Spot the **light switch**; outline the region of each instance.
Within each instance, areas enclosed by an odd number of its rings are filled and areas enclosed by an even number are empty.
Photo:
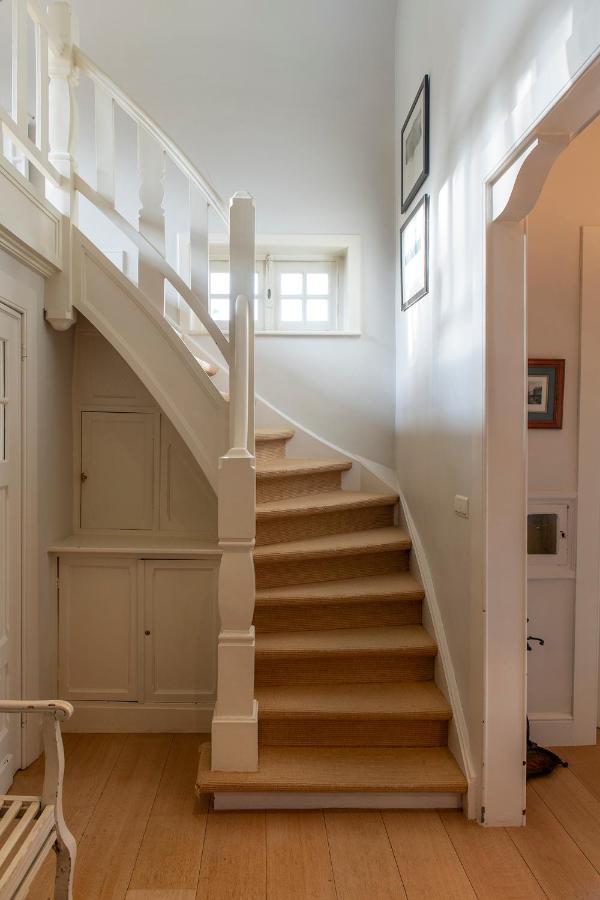
[[[454,510],[457,515],[465,518],[469,518],[469,498],[461,495],[456,495],[454,502]]]

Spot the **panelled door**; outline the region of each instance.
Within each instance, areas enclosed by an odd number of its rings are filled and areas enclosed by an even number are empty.
[[[19,699],[21,694],[21,442],[21,318],[0,303],[0,699]],[[13,774],[21,765],[20,732],[19,715],[0,716],[0,793],[5,793],[12,781]]]

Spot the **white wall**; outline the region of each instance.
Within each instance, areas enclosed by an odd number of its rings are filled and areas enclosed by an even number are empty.
[[[563,428],[559,430],[534,429],[528,432],[529,494],[577,494],[580,319],[580,280],[581,226],[600,224],[600,179],[597,174],[597,164],[600,157],[600,120],[595,120],[558,159],[527,222],[528,314],[528,354],[530,358],[565,358],[565,384]],[[538,718],[573,714],[573,656],[575,604],[575,583],[572,579],[548,580],[531,579],[528,584],[528,614],[530,618],[530,632],[545,639],[544,648],[534,644],[528,660],[528,712]]]
[[[47,547],[57,540],[70,534],[72,529],[72,443],[71,388],[73,331],[58,333],[45,323],[43,316],[43,279],[0,249],[0,269],[26,290],[14,300],[25,307],[28,320],[28,353],[25,370],[25,381],[36,386],[30,397],[35,414],[36,442],[27,484],[37,483],[37,491],[31,496],[30,517],[37,526],[38,545],[34,550],[37,557],[39,609],[39,696],[56,696],[57,606],[55,573],[48,556]]]
[[[483,559],[484,285],[484,181],[597,48],[600,32],[600,8],[595,0],[450,0],[440,3],[435,0],[400,0],[397,33],[397,134],[424,73],[431,75],[431,174],[423,189],[431,195],[431,293],[405,313],[397,312],[397,469],[405,495],[428,555],[468,725],[474,761],[480,761],[483,687]],[[458,493],[471,497],[471,519],[462,521],[453,513],[453,497]]]
[[[363,240],[363,336],[359,338],[259,338],[257,348],[257,388],[264,397],[303,424],[350,451],[390,465],[393,458],[394,350],[393,256],[394,176],[394,31],[396,0],[307,0],[303,2],[260,0],[180,0],[174,5],[148,0],[143,5],[115,0],[73,0],[80,19],[81,47],[145,108],[181,146],[225,198],[243,188],[256,196],[258,232],[360,234]]]

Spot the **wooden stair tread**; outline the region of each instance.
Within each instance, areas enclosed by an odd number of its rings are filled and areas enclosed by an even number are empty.
[[[435,642],[421,625],[405,625],[392,627],[351,628],[316,631],[298,631],[261,633],[256,636],[256,657],[266,659],[292,655],[299,657],[304,656],[332,656],[342,654],[371,654],[383,656],[389,654],[400,654],[426,656],[436,656],[438,647]]]
[[[396,550],[408,550],[411,546],[410,538],[402,529],[395,527],[386,527],[342,534],[327,535],[319,537],[259,546],[254,549],[254,562],[274,562],[280,560],[288,561],[295,559],[313,559],[331,556],[355,555],[361,553],[386,552]]]
[[[225,791],[230,792],[268,792],[273,791],[306,792],[393,792],[464,793],[467,788],[466,780],[447,747],[418,748],[261,747],[259,751],[259,771],[252,773],[235,773],[210,771],[210,744],[204,744],[201,749],[196,789],[199,794]]]
[[[256,443],[260,443],[274,441],[289,440],[294,437],[295,433],[293,429],[259,428],[255,429],[255,439]]]
[[[410,573],[404,572],[387,574],[367,576],[335,581],[331,581],[258,589],[256,593],[256,606],[262,606],[304,604],[334,604],[364,602],[370,600],[376,602],[384,600],[423,600],[424,590]]]
[[[261,480],[274,479],[293,476],[297,476],[349,470],[352,466],[351,462],[346,460],[306,459],[285,458],[257,460],[256,477]]]
[[[217,374],[219,370],[217,366],[213,363],[204,360],[200,357],[196,356],[195,358],[198,363],[203,370],[209,377],[213,377]]]
[[[256,512],[257,521],[261,521],[275,518],[317,514],[330,511],[347,510],[376,506],[392,506],[396,504],[398,499],[397,495],[376,493],[343,491],[344,490],[297,496],[274,501],[257,503]]]
[[[367,719],[414,720],[418,719],[437,720],[449,720],[452,714],[446,700],[434,682],[413,682],[398,684],[391,683],[290,685],[256,688],[256,695],[259,705],[259,719],[263,721],[271,719],[306,719],[363,720]]]

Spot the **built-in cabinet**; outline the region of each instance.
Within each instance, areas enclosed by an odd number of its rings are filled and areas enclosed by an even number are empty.
[[[59,691],[61,698],[87,706],[86,721],[93,721],[94,704],[98,728],[114,720],[119,704],[143,706],[146,711],[144,719],[158,729],[163,720],[167,729],[169,719],[162,715],[164,704],[177,704],[180,722],[203,723],[214,704],[216,677],[216,640],[217,636],[216,583],[218,564],[215,559],[146,559],[123,556],[87,555],[66,552],[57,557],[59,617]],[[131,728],[138,718],[134,710]]]
[[[59,695],[75,704],[75,714],[67,727],[82,731],[208,730],[215,697],[217,633],[217,577],[220,558],[216,538],[216,497],[205,476],[174,427],[124,360],[92,325],[83,319],[77,323],[73,387],[74,479],[73,533],[52,548],[56,558],[59,631]]]

